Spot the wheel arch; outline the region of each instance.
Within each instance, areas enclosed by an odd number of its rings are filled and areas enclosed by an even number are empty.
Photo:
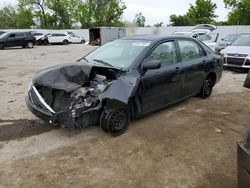
[[[217,77],[215,72],[209,72],[206,77],[205,80],[207,80],[211,79],[212,81],[212,85],[214,86],[216,82]]]

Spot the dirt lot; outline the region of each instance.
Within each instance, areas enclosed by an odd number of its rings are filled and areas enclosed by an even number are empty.
[[[112,138],[97,126],[84,129],[81,133],[71,132],[65,129],[53,129],[48,125],[35,117],[26,109],[24,98],[27,86],[37,70],[60,63],[73,62],[95,48],[81,45],[37,47],[33,49],[8,49],[0,51],[0,167],[0,187],[131,187],[197,187],[232,188],[236,187],[236,140],[243,138],[250,123],[250,92],[242,87],[246,75],[225,71],[221,82],[215,87],[212,97],[206,100],[195,98],[190,99],[185,102],[136,121],[132,122],[127,133],[117,138]]]

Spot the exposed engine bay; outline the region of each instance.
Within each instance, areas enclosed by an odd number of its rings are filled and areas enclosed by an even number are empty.
[[[76,89],[71,92],[67,92],[62,90],[50,88],[43,86],[41,86],[37,85],[36,87],[41,95],[49,106],[56,112],[79,108],[83,108],[87,109],[87,108],[96,106],[99,101],[99,100],[98,96],[102,93],[111,85],[113,80],[117,79],[118,75],[117,72],[111,69],[106,69],[105,71],[97,68],[91,71],[89,79],[84,83],[84,85]]]

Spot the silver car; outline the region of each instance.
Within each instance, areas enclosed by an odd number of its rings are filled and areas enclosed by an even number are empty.
[[[231,44],[231,46],[227,46],[224,50],[221,51],[221,54],[224,55],[224,66],[229,67],[241,68],[245,68],[249,69],[250,67],[250,35],[246,35],[241,37],[240,38]]]

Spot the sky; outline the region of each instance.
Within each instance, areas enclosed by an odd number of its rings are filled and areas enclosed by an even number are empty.
[[[165,25],[169,23],[169,17],[173,14],[182,15],[186,13],[189,7],[190,3],[194,4],[195,0],[123,0],[128,8],[124,11],[123,18],[123,20],[129,21],[129,22],[133,21],[134,17],[137,12],[142,12],[142,13],[146,18],[146,25],[152,25],[159,22],[163,22]],[[228,10],[224,8],[224,5],[223,0],[211,0],[217,4],[216,14],[218,15],[217,21],[222,21],[226,20],[227,16]],[[5,5],[11,3],[16,3],[17,0],[0,0],[0,8],[1,8]]]

